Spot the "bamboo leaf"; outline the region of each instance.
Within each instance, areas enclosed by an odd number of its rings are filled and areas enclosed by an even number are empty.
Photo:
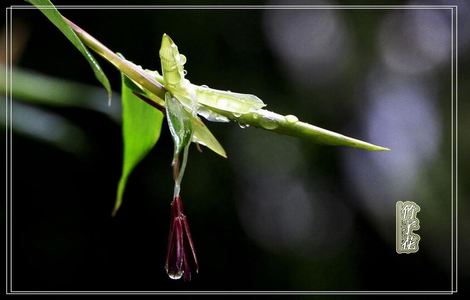
[[[372,151],[388,151],[391,149],[369,143],[353,138],[328,130],[300,121],[293,115],[284,116],[264,109],[260,109],[247,114],[243,114],[238,117],[231,116],[231,119],[241,124],[249,125],[282,134],[293,136],[312,141],[319,144],[338,146],[345,146]],[[220,109],[215,111],[224,114]]]
[[[207,147],[224,158],[228,158],[225,151],[218,141],[202,121],[199,117],[192,118],[193,136],[193,142],[200,144]]]
[[[111,87],[108,79],[98,63],[82,42],[55,7],[49,0],[25,0],[35,6],[60,30],[75,47],[79,50],[86,59],[90,65],[94,72],[95,76],[99,82],[103,85],[106,90],[108,94],[108,99],[110,102],[112,93]]]
[[[160,135],[163,118],[163,113],[139,99],[133,92],[132,88],[128,84],[129,82],[125,75],[122,74],[122,102],[123,116],[122,114],[123,130],[124,152],[122,174],[118,184],[117,197],[113,213],[114,216],[122,203],[122,199],[128,177],[134,168],[146,155],[154,146],[159,139]]]
[[[165,98],[165,102],[168,125],[174,142],[174,157],[175,159],[178,155],[191,140],[192,132],[192,123],[191,121],[192,117],[190,113],[185,110],[178,100],[172,97],[170,93],[166,93]]]

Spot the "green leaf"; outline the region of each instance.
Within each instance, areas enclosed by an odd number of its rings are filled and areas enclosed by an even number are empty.
[[[192,130],[192,115],[183,108],[182,104],[169,93],[165,93],[165,104],[166,108],[167,120],[169,127],[174,143],[174,159],[178,156],[187,144],[191,142]]]
[[[216,153],[220,155],[225,158],[228,158],[225,151],[218,141],[202,121],[199,117],[192,118],[193,136],[193,142],[200,144],[207,147]]]
[[[260,109],[266,106],[261,99],[254,95],[248,94],[237,93],[209,88],[208,87],[192,85],[195,91],[196,97],[199,103],[203,104],[208,107],[234,113],[236,115],[248,113],[255,110]]]
[[[95,76],[102,85],[103,85],[107,92],[109,101],[111,100],[112,91],[108,79],[98,63],[82,42],[55,7],[49,0],[24,0],[35,6],[61,31],[74,46],[78,49],[87,60],[94,72]]]
[[[345,146],[372,151],[387,151],[391,149],[384,147],[372,144],[353,138],[328,130],[300,121],[293,115],[284,116],[264,109],[260,109],[253,112],[243,114],[236,118],[231,118],[241,124],[245,124],[282,134],[299,137],[303,139],[312,141],[321,144],[339,146]],[[213,109],[219,113],[224,113],[220,110]]]
[[[135,92],[142,95],[146,95],[146,93],[142,87],[130,79],[126,76],[125,75],[123,79],[125,84],[125,85],[134,92]]]
[[[136,94],[145,97],[140,99],[144,99],[146,98],[151,100],[156,103],[155,104],[159,105],[164,102],[161,98],[147,90],[130,79],[126,77],[125,81],[126,81],[127,86]],[[161,106],[162,110],[165,106]]]
[[[116,203],[113,212],[114,216],[121,205],[124,191],[128,177],[134,168],[146,155],[154,146],[158,140],[160,135],[163,118],[163,113],[142,101],[136,96],[128,85],[129,81],[127,80],[125,75],[121,74],[122,80],[122,104],[123,114],[122,118],[123,126],[124,153],[122,174],[118,186]]]

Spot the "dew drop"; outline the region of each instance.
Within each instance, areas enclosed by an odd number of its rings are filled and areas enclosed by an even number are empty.
[[[175,273],[167,273],[170,278],[176,280],[180,279],[183,275],[183,271],[179,271]]]
[[[233,116],[237,118],[238,118],[242,115],[239,113],[233,113]]]
[[[197,112],[199,114],[209,121],[216,122],[229,122],[230,120],[226,117],[222,115],[218,114],[207,109],[200,106]]]
[[[286,115],[285,118],[288,123],[292,123],[291,124],[299,121],[297,117],[293,115]]]
[[[180,62],[183,66],[185,64],[187,60],[185,55],[181,54],[180,53],[179,60],[180,58]]]
[[[187,76],[185,75],[187,75],[187,70],[183,70],[183,75]]]
[[[238,123],[239,127],[243,129],[250,127],[250,125],[248,124]]]
[[[206,85],[201,85],[202,88],[210,88]]]
[[[262,118],[260,121],[261,126],[266,129],[271,130],[276,129],[278,126],[277,122],[274,120],[267,118]]]

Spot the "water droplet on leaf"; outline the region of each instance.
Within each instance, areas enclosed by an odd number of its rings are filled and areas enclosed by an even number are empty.
[[[181,54],[180,53],[179,60],[180,58],[180,62],[183,66],[185,64],[187,60],[185,55]]]
[[[261,126],[266,129],[271,130],[276,129],[278,126],[277,122],[274,120],[267,118],[262,118],[260,121]]]
[[[239,127],[243,129],[250,127],[250,125],[248,124],[238,123]]]
[[[285,118],[288,123],[294,123],[299,121],[299,120],[296,116],[292,115],[286,115]]]
[[[209,121],[216,122],[229,122],[230,120],[226,117],[224,116],[211,111],[201,106],[200,106],[197,112],[199,114]]]

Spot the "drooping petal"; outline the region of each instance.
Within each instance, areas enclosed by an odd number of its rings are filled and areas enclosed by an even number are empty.
[[[165,267],[167,274],[169,275],[174,273],[174,271],[172,267],[174,264],[174,258],[175,256],[173,252],[174,250],[174,246],[173,242],[174,238],[174,228],[172,220],[171,219],[170,226],[170,230],[168,238],[167,253]]]
[[[171,204],[171,219],[169,236],[168,241],[166,264],[165,266],[167,273],[171,279],[180,279],[182,276],[185,281],[191,280],[191,276],[194,271],[198,274],[199,268],[194,245],[187,220],[187,219],[183,212],[183,205],[180,197],[176,195]]]
[[[190,265],[188,261],[187,251],[185,251],[184,256],[184,266],[183,277],[184,281],[190,281],[191,279],[191,269]]]
[[[166,263],[165,268],[168,275],[171,279],[180,279],[183,274],[183,268],[182,270],[183,262],[182,252],[183,250],[183,242],[182,238],[183,228],[180,218],[178,218],[178,211],[177,206],[174,199],[171,204],[171,211],[170,230],[168,240]]]
[[[181,271],[183,270],[184,254],[183,226],[182,225],[181,219],[180,217],[176,217],[175,222],[175,227],[176,247],[176,266],[177,270]]]
[[[195,265],[195,270],[197,274],[199,271],[199,266],[196,254],[195,249],[193,242],[192,237],[187,219],[186,216],[183,221],[185,231],[186,235],[190,248],[194,265]]]

